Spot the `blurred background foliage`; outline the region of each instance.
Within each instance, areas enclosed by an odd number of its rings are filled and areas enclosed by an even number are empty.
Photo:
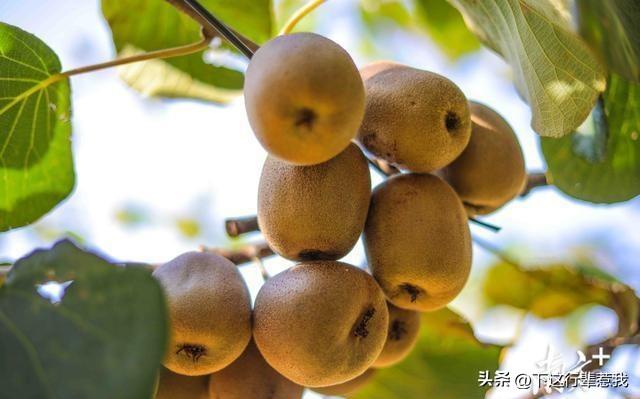
[[[588,120],[573,134],[560,139],[539,139],[528,124],[532,113],[512,86],[518,75],[470,30],[456,7],[444,0],[331,0],[296,26],[298,31],[315,31],[328,35],[349,49],[359,65],[378,59],[391,59],[445,74],[461,86],[472,98],[479,98],[498,109],[516,128],[530,168],[546,168],[559,189],[540,189],[487,219],[504,228],[496,236],[473,227],[479,240],[474,249],[474,272],[462,296],[448,309],[423,315],[423,328],[416,350],[402,364],[380,371],[354,398],[480,398],[487,392],[477,382],[479,370],[516,370],[536,372],[535,363],[551,345],[562,353],[568,365],[574,360],[576,350],[610,345],[613,339],[621,339],[605,369],[629,372],[631,388],[563,396],[593,398],[631,398],[640,393],[637,340],[640,239],[640,205],[636,197],[640,188],[638,37],[638,2],[620,0],[522,1],[518,4],[547,4],[551,13],[581,35],[607,70],[610,85]],[[237,248],[260,239],[256,233],[232,241],[222,231],[223,217],[255,213],[255,190],[264,153],[256,143],[245,120],[240,96],[246,60],[222,43],[206,52],[170,62],[158,61],[119,69],[118,76],[110,71],[74,81],[74,146],[78,185],[71,199],[31,226],[0,235],[0,261],[9,264],[37,246],[47,246],[64,236],[121,260],[160,262],[201,244]],[[66,66],[94,63],[113,56],[197,41],[197,27],[166,3],[148,0],[103,0],[33,12],[38,1],[10,2],[0,4],[3,21],[21,26],[49,43]],[[305,0],[257,1],[203,1],[238,31],[261,44],[276,33]],[[241,269],[254,295],[261,283],[257,267],[249,265]],[[494,389],[487,396],[494,399],[515,397],[522,392]],[[273,258],[264,263],[273,274],[291,264]],[[346,260],[357,265],[364,261],[361,245]],[[581,18],[566,20],[566,10],[577,12]],[[159,15],[163,17],[166,30],[158,29]],[[218,109],[209,102],[229,104]],[[619,202],[615,207],[594,204]]]

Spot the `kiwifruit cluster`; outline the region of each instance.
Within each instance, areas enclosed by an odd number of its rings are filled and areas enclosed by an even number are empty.
[[[344,395],[358,389],[374,375],[377,368],[389,367],[405,359],[419,338],[421,312],[435,311],[449,304],[462,291],[471,270],[472,248],[467,217],[496,210],[521,192],[525,179],[523,156],[513,130],[494,110],[469,100],[453,82],[437,74],[386,61],[367,65],[359,71],[347,52],[331,40],[312,33],[296,33],[275,38],[256,51],[246,74],[245,96],[247,115],[253,130],[269,154],[263,168],[259,186],[257,223],[269,246],[280,256],[299,263],[265,281],[251,309],[248,290],[234,264],[213,253],[187,253],[159,267],[154,273],[166,290],[171,320],[171,335],[157,396],[184,380],[185,390],[206,391],[211,399],[258,398],[300,398],[305,386],[323,394]],[[399,171],[372,190],[368,160],[387,162]],[[339,262],[363,236],[368,268]],[[174,372],[191,377],[175,378]]]

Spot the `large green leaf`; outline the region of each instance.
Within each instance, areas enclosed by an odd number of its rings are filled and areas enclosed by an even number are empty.
[[[594,106],[599,95],[605,88],[604,70],[586,44],[573,32],[567,16],[568,12],[561,1],[541,0],[500,0],[488,1],[466,0],[450,0],[462,13],[468,26],[483,42],[503,56],[513,69],[515,82],[519,92],[532,109],[532,128],[542,136],[561,137],[574,131],[587,117]]]
[[[580,31],[582,35],[601,55],[613,71],[636,83],[640,83],[640,30],[637,25],[640,20],[640,3],[636,0],[577,0],[580,19]]]
[[[151,397],[158,368],[166,346],[167,330],[165,303],[161,288],[146,269],[134,267],[116,267],[95,255],[82,251],[66,240],[47,250],[39,250],[15,263],[0,291],[0,396],[8,398],[37,399],[46,398],[89,399],[143,399]],[[61,298],[47,294],[43,286],[49,282],[70,283]]]
[[[227,102],[235,94],[239,94],[243,84],[243,75],[240,71],[222,66],[216,66],[206,62],[203,57],[204,51],[191,55],[159,61],[154,61],[135,64],[121,68],[125,81],[136,89],[148,95],[171,97],[186,97],[218,102]],[[114,43],[118,52],[128,55],[141,51],[149,51],[188,44],[198,41],[200,37],[200,29],[198,24],[164,0],[102,0],[102,11],[112,31]],[[202,4],[222,21],[246,37],[258,43],[266,41],[272,34],[272,13],[270,0],[202,0]]]
[[[439,46],[444,53],[453,58],[457,58],[468,53],[478,50],[480,46],[479,42],[466,26],[460,13],[445,0],[414,0],[417,8],[417,19],[420,25],[424,27],[430,36]]]
[[[55,53],[44,43],[34,36],[14,26],[0,23],[0,231],[25,225],[36,220],[68,196],[73,188],[75,181],[71,151],[70,92],[68,81],[60,76],[61,65]]]
[[[609,86],[603,98],[601,115],[594,118],[593,128],[584,127],[572,135],[558,139],[542,138],[541,143],[542,150],[547,163],[549,177],[552,183],[565,193],[575,198],[596,203],[612,203],[628,200],[640,194],[640,85],[632,83],[614,74],[609,81]]]
[[[434,398],[441,399],[483,398],[488,387],[479,387],[477,380],[479,371],[484,370],[497,371],[502,347],[482,344],[476,339],[470,326],[466,321],[449,309],[444,309],[439,311],[423,314],[419,341],[410,356],[399,364],[387,369],[380,369],[373,379],[352,397],[358,399],[387,399],[391,398],[414,399]]]
[[[485,296],[491,305],[507,305],[530,312],[541,318],[565,317],[585,305],[596,304],[612,308],[618,313],[621,330],[628,330],[630,322],[637,325],[638,310],[638,299],[632,289],[620,283],[600,269],[590,265],[569,266],[561,264],[550,265],[533,269],[525,269],[512,264],[501,262],[491,267],[486,274],[483,285]]]

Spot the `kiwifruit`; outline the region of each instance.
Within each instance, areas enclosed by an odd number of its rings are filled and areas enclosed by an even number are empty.
[[[295,33],[274,38],[261,47],[254,55],[247,69],[244,88],[246,109],[249,121],[259,141],[269,153],[288,162],[300,165],[311,165],[326,161],[344,150],[356,134],[364,113],[364,87],[357,68],[348,53],[336,43],[322,36],[311,33]]]
[[[456,191],[465,205],[469,214],[488,214],[501,207],[520,193],[526,181],[526,172],[523,154],[516,135],[509,124],[496,112],[485,105],[475,102],[470,102],[472,126],[471,138],[469,144],[459,157],[442,170],[442,175]]]
[[[211,253],[190,252],[179,256],[171,261],[158,267],[153,274],[160,282],[164,289],[168,303],[170,323],[169,347],[163,365],[174,372],[191,376],[209,374],[225,367],[236,359],[243,351],[251,338],[251,305],[249,291],[242,277],[234,264],[225,258]]]
[[[389,320],[388,333],[385,345],[381,353],[374,363],[372,367],[388,367],[398,363],[408,356],[418,340],[419,335],[421,317],[419,312],[399,308],[388,302]]]
[[[374,377],[376,373],[376,369],[368,369],[362,374],[349,381],[340,384],[324,387],[313,388],[313,392],[314,391],[322,395],[331,396],[345,396],[350,395],[356,392],[363,387]]]
[[[209,399],[209,375],[195,376],[188,376],[175,373],[163,367],[160,372],[158,387],[155,399]]]
[[[241,356],[230,365],[212,375],[210,381],[210,399],[298,399],[302,397],[304,388],[287,379],[276,371],[266,362],[252,340]]]
[[[254,339],[265,360],[282,375],[303,386],[315,387],[339,384],[362,374],[378,357],[387,337],[388,313],[383,293],[373,278],[362,270],[344,263],[332,261],[314,261],[301,263],[267,280],[257,295],[254,313]]]
[[[384,68],[365,80],[366,96],[365,115],[357,139],[366,149],[377,157],[383,159],[400,168],[419,173],[431,172],[445,166],[458,157],[469,141],[471,125],[467,99],[462,92],[452,81],[438,74],[405,66],[397,66]]]
[[[366,80],[380,72],[393,68],[397,66],[402,66],[401,64],[391,61],[377,61],[372,63],[368,64],[360,69],[360,74],[363,81],[367,81]]]
[[[258,220],[260,229],[272,249],[283,257],[293,260],[335,260],[341,258],[353,248],[362,232],[366,218],[371,190],[370,174],[366,158],[355,144],[351,144],[337,156],[321,164],[310,166],[298,166],[289,164],[269,155],[265,163],[260,180],[258,202]]]
[[[460,200],[454,190],[440,178],[434,175],[409,173],[394,176],[388,179],[374,190],[364,233],[364,242],[370,269],[391,302],[400,308],[421,311],[429,311],[439,309],[454,299],[463,287],[469,275],[471,263],[471,242],[466,213]]]

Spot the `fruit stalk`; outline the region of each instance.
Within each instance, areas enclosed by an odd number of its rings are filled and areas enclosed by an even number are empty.
[[[527,177],[527,182],[520,196],[523,197],[527,196],[534,188],[546,186],[550,184],[549,180],[544,172],[530,172]]]
[[[238,237],[238,236],[246,233],[259,231],[259,228],[256,216],[249,216],[245,217],[235,218],[230,218],[225,220],[225,229],[229,237]]]

